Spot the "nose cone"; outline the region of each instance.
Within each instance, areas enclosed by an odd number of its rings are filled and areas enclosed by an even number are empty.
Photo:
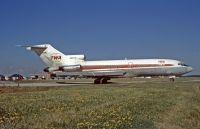
[[[192,67],[187,67],[187,72],[190,72],[194,69]]]

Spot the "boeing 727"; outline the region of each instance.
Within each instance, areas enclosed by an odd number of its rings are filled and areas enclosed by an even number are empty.
[[[57,76],[70,77],[74,77],[95,78],[94,83],[97,84],[105,84],[109,80],[112,78],[136,77],[141,76],[180,76],[184,74],[188,73],[192,71],[192,67],[189,66],[180,61],[169,59],[137,59],[127,60],[129,59],[121,60],[113,60],[91,61],[86,61],[86,59],[85,55],[65,55],[59,51],[57,50],[49,44],[43,44],[41,45],[28,46],[24,46],[22,47],[26,47],[27,50],[31,50],[35,52],[43,61],[47,66],[48,67],[44,69],[44,71],[49,73],[52,75]]]

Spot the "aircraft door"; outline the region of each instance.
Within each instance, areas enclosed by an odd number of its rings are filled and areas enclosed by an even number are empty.
[[[133,62],[128,62],[128,67],[132,69],[133,67]]]
[[[133,62],[128,62],[128,66],[129,68],[128,73],[131,75],[129,76],[134,76],[135,74],[133,69],[134,67]]]

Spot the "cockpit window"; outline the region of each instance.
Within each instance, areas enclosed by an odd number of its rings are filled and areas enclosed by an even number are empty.
[[[186,63],[181,62],[179,63],[178,64],[178,65],[183,66],[189,66],[185,64]]]

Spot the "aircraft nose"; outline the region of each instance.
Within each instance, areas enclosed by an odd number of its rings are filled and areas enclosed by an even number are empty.
[[[191,67],[187,67],[187,71],[190,72],[194,69]]]

